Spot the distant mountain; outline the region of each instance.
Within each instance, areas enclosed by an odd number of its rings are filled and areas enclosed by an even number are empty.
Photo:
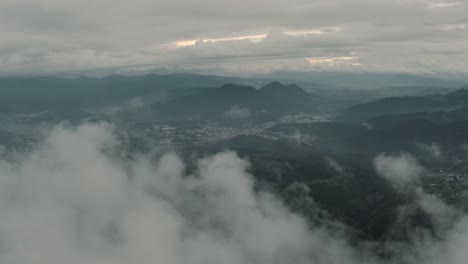
[[[466,82],[455,80],[449,80],[433,77],[421,76],[399,73],[381,73],[359,72],[275,72],[270,74],[266,74],[259,77],[284,81],[292,81],[304,83],[318,83],[339,88],[370,89],[393,86],[413,86],[436,87],[441,87],[454,88],[466,85]]]
[[[376,93],[383,97],[402,96],[418,96],[434,94],[444,94],[456,91],[459,87],[455,88],[449,87],[442,87],[422,86],[391,86],[377,89],[376,88]]]
[[[276,97],[280,97],[285,95],[290,96],[302,96],[306,95],[307,96],[311,95],[311,94],[307,92],[296,84],[292,84],[284,85],[277,81],[270,83],[259,89],[264,93],[272,95]]]
[[[67,111],[71,109],[95,107],[103,107],[111,105],[120,105],[133,98],[138,97],[146,98],[151,97],[160,97],[163,90],[197,87],[211,87],[218,86],[228,83],[234,83],[239,84],[244,83],[242,79],[226,77],[189,74],[176,74],[160,75],[154,74],[138,76],[128,76],[114,75],[102,78],[91,78],[87,77],[73,78],[55,78],[47,77],[25,78],[0,78],[0,114],[15,112]]]
[[[311,93],[306,91],[297,85],[295,84],[284,85],[277,81],[266,85],[260,89],[260,91],[272,97],[282,106],[287,108],[292,111],[308,111],[316,109],[316,104],[317,96]]]
[[[370,145],[377,148],[381,146],[380,152],[385,149],[389,150],[400,151],[405,150],[412,151],[412,148],[418,148],[417,144],[422,143],[429,144],[436,143],[445,148],[456,148],[468,142],[468,122],[437,123],[426,120],[412,120],[410,121],[403,122],[391,128],[384,130],[376,130],[372,131],[361,140],[367,141],[369,146]]]
[[[314,102],[315,96],[294,84],[288,85],[284,85],[278,82],[273,82],[259,89],[250,86],[234,85],[230,84],[212,88],[194,88],[175,91],[172,96],[175,98],[162,104],[156,104],[153,109],[156,115],[161,117],[174,118],[206,119],[217,118],[240,119],[262,117],[272,117],[280,115],[301,112],[306,112],[314,110]]]
[[[247,80],[227,77],[180,74],[158,75],[153,74],[140,76],[128,76],[114,75],[102,78],[75,78],[71,79],[42,77],[34,78],[0,78],[0,115],[32,113],[43,113],[42,118],[46,120],[69,120],[96,119],[109,117],[132,121],[151,122],[156,120],[181,119],[207,119],[220,118],[233,120],[254,117],[269,117],[287,113],[310,111],[314,109],[314,96],[296,85],[286,85],[276,82],[271,83],[260,89],[241,84]]]
[[[463,108],[452,111],[423,112],[412,113],[393,115],[387,115],[379,116],[368,120],[365,122],[372,126],[373,129],[387,129],[398,125],[405,122],[413,120],[425,120],[437,123],[467,122],[468,122],[468,107],[463,107]]]
[[[259,90],[250,86],[235,85],[230,84],[219,87],[209,88],[193,88],[189,90],[180,91],[180,93],[176,92],[173,99],[161,104],[155,104],[152,108],[155,114],[164,119],[205,119],[230,117],[237,118],[243,118],[270,115],[276,115],[284,110],[280,104],[273,98],[265,94]]]
[[[353,106],[345,110],[337,119],[344,121],[361,122],[371,118],[383,115],[398,114],[421,112],[448,111],[457,109],[463,107],[468,104],[468,93],[467,86],[452,93],[444,94],[434,94],[422,96],[389,97],[366,103]]]

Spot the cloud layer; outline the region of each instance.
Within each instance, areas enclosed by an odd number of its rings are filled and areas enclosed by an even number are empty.
[[[278,200],[268,193],[253,193],[253,178],[247,171],[249,163],[230,151],[199,160],[195,175],[186,175],[183,162],[174,154],[165,155],[155,162],[145,155],[127,163],[110,154],[117,143],[112,136],[110,127],[106,125],[84,125],[75,129],[60,127],[53,130],[45,142],[24,157],[4,160],[0,163],[0,210],[3,216],[0,222],[0,262],[7,263],[203,263],[307,263],[312,253],[325,262],[329,259],[342,259],[348,252],[340,249],[341,257],[326,251],[343,247],[338,240],[331,239],[328,235],[309,231],[305,220],[289,211]]]
[[[195,1],[126,1],[122,0],[78,1],[44,0],[34,1],[3,0],[0,4],[0,75],[35,74],[101,74],[121,72],[130,73],[158,70],[237,74],[260,73],[281,70],[347,70],[423,72],[427,73],[468,72],[467,55],[468,29],[466,15],[468,6],[466,0],[456,1],[401,0],[353,1],[338,0],[324,1],[239,1],[235,2],[207,0]]]
[[[18,263],[52,264],[65,263],[166,263],[171,264],[196,263],[318,263],[441,263],[464,264],[467,256],[468,217],[433,197],[425,208],[439,221],[446,220],[438,240],[428,236],[415,234],[413,243],[403,246],[389,243],[388,247],[394,255],[390,260],[382,260],[364,247],[350,246],[345,237],[322,228],[311,226],[301,216],[290,211],[280,200],[269,192],[253,191],[254,177],[248,172],[250,164],[231,151],[200,159],[193,174],[187,174],[183,161],[176,155],[169,153],[157,159],[147,155],[138,155],[130,160],[119,158],[117,147],[119,143],[113,136],[111,125],[86,124],[76,128],[60,126],[53,129],[45,141],[28,153],[12,155],[2,152],[0,166],[0,263]],[[385,171],[406,173],[402,166],[412,172],[418,170],[409,168],[415,165],[409,156],[395,157],[383,156],[379,158],[385,165],[378,171],[384,175]],[[426,202],[429,196],[421,192]]]

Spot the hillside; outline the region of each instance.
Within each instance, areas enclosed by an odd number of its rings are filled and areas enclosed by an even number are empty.
[[[338,120],[353,122],[361,122],[371,118],[383,115],[423,112],[446,111],[455,110],[468,104],[468,91],[465,87],[454,92],[446,94],[435,94],[420,96],[411,96],[389,97],[366,103],[356,105],[349,108],[342,112],[337,118]]]

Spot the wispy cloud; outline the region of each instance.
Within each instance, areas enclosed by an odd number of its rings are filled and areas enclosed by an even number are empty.
[[[360,58],[357,56],[340,56],[332,57],[334,56],[331,56],[327,57],[309,57],[305,59],[311,64],[317,64],[315,65],[325,64],[332,64],[330,65],[339,64],[344,64],[354,66],[359,66],[362,64],[356,61]]]
[[[262,33],[264,34],[246,35],[226,37],[212,38],[207,38],[184,40],[179,40],[171,43],[177,47],[184,47],[196,45],[197,42],[222,42],[229,41],[248,40],[254,43],[258,43],[267,37],[269,33]],[[337,32],[342,29],[339,27],[328,27],[330,28],[316,29],[305,30],[289,31],[285,31],[281,33],[288,36],[305,36],[313,34],[324,34]]]
[[[220,42],[229,41],[244,40],[248,40],[255,43],[260,41],[264,39],[267,35],[268,34],[258,34],[256,35],[248,35],[231,37],[211,38],[202,39],[196,40],[195,39],[189,40],[182,40],[173,42],[173,44],[177,47],[184,47],[196,45],[197,41],[204,42]]]
[[[462,2],[427,2],[427,8],[444,8],[451,7],[463,4]]]
[[[446,24],[438,26],[437,28],[441,29],[439,30],[447,31],[464,30],[467,26],[467,24],[462,23],[460,24]]]

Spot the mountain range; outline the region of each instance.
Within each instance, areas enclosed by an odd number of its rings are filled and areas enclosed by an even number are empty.
[[[468,87],[464,87],[456,91],[445,94],[434,94],[419,96],[388,97],[365,103],[355,105],[343,111],[336,119],[349,122],[362,122],[375,117],[383,115],[400,114],[419,112],[449,111],[458,109],[468,104]]]

